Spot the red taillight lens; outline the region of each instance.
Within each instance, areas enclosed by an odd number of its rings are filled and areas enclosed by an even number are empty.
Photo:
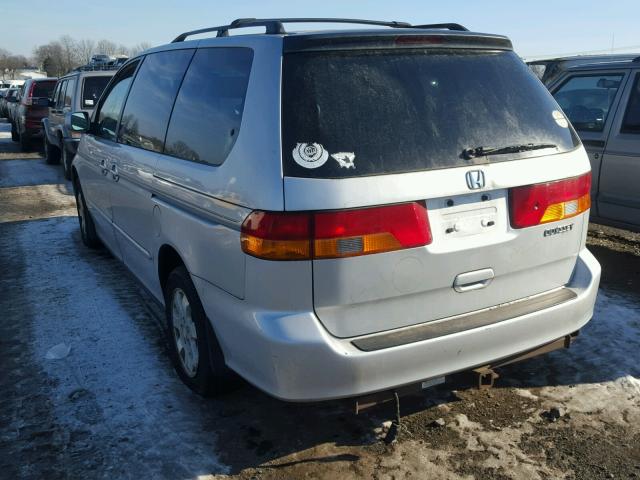
[[[311,216],[307,213],[292,213],[255,211],[248,215],[242,225],[241,234],[241,243],[243,251],[256,257],[273,260],[300,260],[310,258],[311,250],[310,238],[311,230]]]
[[[565,219],[582,213],[590,208],[591,172],[581,176],[563,180],[512,188],[509,192],[511,226],[515,228],[523,228]]]
[[[241,240],[243,251],[256,257],[274,260],[290,260],[320,258],[338,258],[378,253],[426,245],[432,241],[426,208],[423,204],[415,202],[406,204],[340,211],[294,213],[254,211],[243,222]]]

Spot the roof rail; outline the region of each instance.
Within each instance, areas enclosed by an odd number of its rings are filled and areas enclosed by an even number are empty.
[[[409,23],[394,21],[387,22],[383,21],[356,19],[334,18],[284,18],[268,19],[243,18],[235,20],[228,25],[200,29],[187,32],[181,34],[172,41],[172,43],[183,42],[187,37],[199,34],[211,32],[217,32],[217,37],[227,37],[230,29],[253,27],[266,27],[266,34],[286,34],[283,23],[341,23],[385,26],[395,28],[422,28],[445,29],[461,31],[468,31],[465,27],[456,23],[427,24],[414,26]]]

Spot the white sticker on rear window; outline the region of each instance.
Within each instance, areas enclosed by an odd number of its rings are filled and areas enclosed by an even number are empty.
[[[564,128],[568,128],[569,124],[567,119],[566,118],[563,113],[557,110],[552,111],[552,116],[557,124],[561,127]]]
[[[338,163],[341,168],[347,168],[347,169],[351,168],[356,169],[354,162],[355,158],[355,152],[338,152],[330,156],[335,159]]]
[[[297,143],[296,147],[292,150],[293,157],[297,164],[308,169],[314,169],[320,167],[325,164],[328,158],[328,153],[321,144],[315,143]]]

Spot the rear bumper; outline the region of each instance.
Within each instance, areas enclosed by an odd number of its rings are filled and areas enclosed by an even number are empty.
[[[290,401],[314,401],[362,395],[410,384],[487,364],[542,345],[579,330],[592,318],[600,277],[600,265],[590,252],[584,248],[578,257],[570,283],[564,287],[576,294],[572,298],[559,304],[496,323],[439,337],[372,351],[362,351],[353,345],[354,338],[340,340],[330,335],[312,312],[286,313],[251,309],[242,301],[227,295],[201,279],[194,278],[207,312],[218,335],[228,365],[251,383],[275,397]]]

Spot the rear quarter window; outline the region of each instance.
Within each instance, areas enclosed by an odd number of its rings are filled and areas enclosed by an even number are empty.
[[[188,160],[215,165],[219,165],[224,161],[234,144],[240,129],[253,55],[253,50],[246,48],[204,48],[197,51],[186,74],[176,100],[168,130],[165,146],[165,153]]]
[[[540,151],[478,158],[466,160],[462,151],[476,147],[500,147],[519,144],[540,143],[557,145],[557,152],[573,149],[580,142],[566,122],[558,122],[553,116],[559,114],[557,103],[526,65],[511,51],[491,51],[422,48],[299,53],[286,53],[283,66],[282,107],[282,141],[284,174],[288,176],[334,178],[398,173],[445,168],[536,156]]]
[[[640,134],[640,72],[636,74],[636,78],[632,89],[623,121],[621,132],[624,133]]]
[[[88,109],[92,109],[97,103],[100,96],[111,79],[111,76],[92,76],[90,77],[85,77],[83,81],[82,100],[82,107]]]

